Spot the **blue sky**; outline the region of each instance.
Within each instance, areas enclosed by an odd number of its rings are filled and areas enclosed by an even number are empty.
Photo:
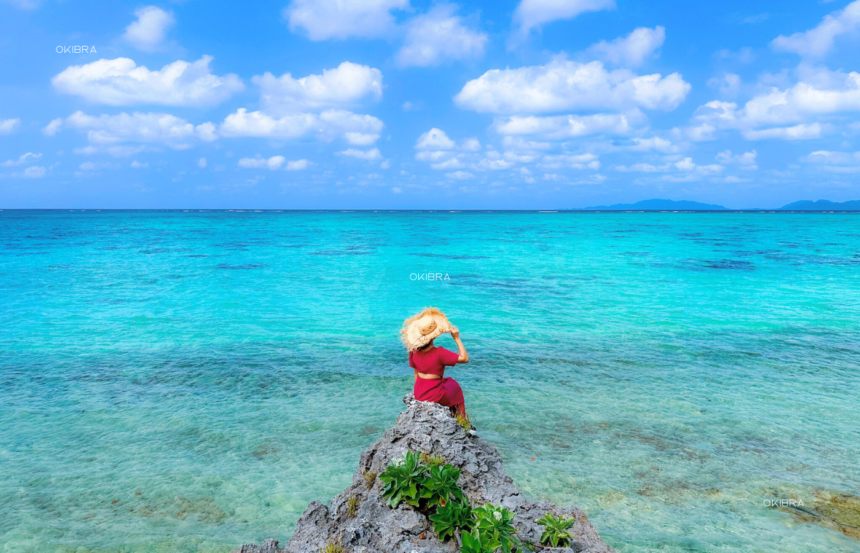
[[[647,0],[534,0],[444,3],[400,0],[292,0],[253,3],[185,1],[154,4],[32,0],[1,0],[0,5],[0,208],[426,208],[555,209],[659,198],[690,199],[737,208],[778,206],[800,199],[857,200],[860,151],[860,2],[765,2],[753,0],[712,3]]]

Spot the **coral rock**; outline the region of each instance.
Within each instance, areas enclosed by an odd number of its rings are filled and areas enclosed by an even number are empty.
[[[312,502],[297,522],[294,534],[284,550],[279,550],[274,540],[267,540],[262,546],[244,545],[232,553],[317,553],[329,543],[340,541],[345,551],[356,553],[456,553],[456,542],[443,543],[438,540],[426,515],[403,503],[393,510],[382,497],[383,483],[376,478],[369,488],[365,473],[381,474],[393,459],[401,457],[409,450],[425,452],[443,457],[446,462],[461,470],[459,485],[474,506],[486,503],[502,505],[515,513],[514,525],[521,540],[539,543],[542,528],[534,521],[548,512],[574,517],[576,522],[572,529],[573,540],[568,548],[551,549],[558,552],[595,553],[615,553],[602,540],[583,512],[576,507],[558,507],[548,502],[534,502],[523,496],[506,473],[500,456],[492,444],[475,435],[465,432],[450,415],[448,408],[432,403],[416,401],[410,393],[403,399],[408,408],[399,415],[396,424],[362,454],[351,485],[326,506],[316,501]],[[351,497],[359,501],[357,511],[352,517],[348,516],[348,504]]]

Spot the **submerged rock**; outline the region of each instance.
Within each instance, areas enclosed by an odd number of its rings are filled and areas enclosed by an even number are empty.
[[[817,489],[813,494],[816,498],[813,505],[801,507],[796,505],[780,506],[779,509],[790,513],[801,520],[821,525],[832,529],[841,531],[845,535],[853,538],[860,539],[860,497],[828,490]]]
[[[461,470],[459,485],[474,506],[490,503],[506,507],[515,513],[514,525],[521,540],[538,545],[542,529],[535,521],[548,512],[575,518],[570,547],[551,550],[570,553],[611,553],[615,551],[603,543],[595,529],[582,511],[574,507],[558,507],[548,502],[533,502],[524,497],[504,470],[502,461],[495,447],[472,432],[468,433],[450,416],[448,408],[432,403],[416,401],[410,393],[403,399],[408,408],[399,415],[396,424],[362,454],[351,485],[326,505],[313,500],[297,522],[294,534],[284,549],[279,549],[275,540],[267,540],[262,546],[244,545],[232,553],[317,553],[329,545],[338,544],[348,553],[455,553],[458,549],[455,541],[444,543],[438,540],[427,515],[402,502],[397,508],[390,508],[382,497],[383,483],[375,476],[384,472],[391,461],[401,457],[410,450],[443,457],[446,462]]]

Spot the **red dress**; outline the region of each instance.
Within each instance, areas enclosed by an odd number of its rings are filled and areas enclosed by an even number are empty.
[[[452,366],[456,364],[459,358],[458,354],[441,347],[434,347],[424,352],[416,350],[409,353],[409,365],[421,373],[438,375],[444,378],[438,379],[426,379],[419,377],[415,380],[414,391],[414,397],[420,401],[436,402],[444,406],[452,407],[456,412],[461,413],[465,411],[464,395],[461,388],[455,380],[449,377],[444,377],[444,371],[446,366]]]

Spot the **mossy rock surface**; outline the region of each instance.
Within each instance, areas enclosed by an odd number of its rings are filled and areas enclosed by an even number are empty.
[[[818,489],[813,492],[815,499],[811,506],[801,508],[789,506],[779,508],[790,513],[801,520],[818,524],[837,530],[850,537],[860,540],[860,497],[831,490]]]

